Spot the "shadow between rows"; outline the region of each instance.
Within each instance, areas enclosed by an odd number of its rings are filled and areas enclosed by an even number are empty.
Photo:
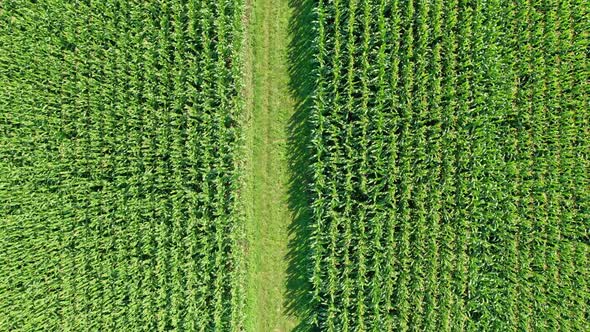
[[[288,50],[289,72],[289,86],[291,95],[295,102],[295,111],[288,123],[288,156],[290,177],[289,182],[289,207],[293,218],[288,230],[289,231],[287,283],[286,309],[289,314],[298,318],[299,324],[293,331],[319,331],[318,327],[313,324],[312,320],[314,308],[312,298],[311,275],[312,271],[311,250],[311,226],[313,222],[313,217],[311,209],[311,196],[309,190],[311,183],[311,177],[310,168],[313,155],[311,149],[311,126],[309,121],[313,105],[312,97],[315,83],[315,56],[313,41],[316,31],[314,31],[314,5],[312,0],[289,0],[289,4],[292,14],[289,24],[289,30],[290,42]]]

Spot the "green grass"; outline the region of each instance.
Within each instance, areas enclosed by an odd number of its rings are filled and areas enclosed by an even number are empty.
[[[289,206],[288,129],[288,121],[294,111],[294,102],[289,91],[289,82],[287,48],[289,44],[288,24],[292,9],[287,0],[257,0],[248,4],[247,15],[249,22],[247,59],[246,63],[247,107],[247,142],[249,178],[246,197],[248,206],[247,232],[248,236],[248,269],[246,321],[246,330],[251,331],[291,331],[296,323],[296,318],[288,311],[286,299],[288,288],[287,282],[289,225],[292,219],[292,212]]]
[[[430,1],[388,1],[352,0],[315,2],[315,83],[313,111],[310,116],[313,161],[310,167],[313,217],[311,278],[313,298],[308,318],[318,328],[329,331],[370,330],[376,331],[393,330],[445,331],[452,330],[588,330],[588,270],[589,152],[588,61],[584,56],[588,46],[588,7],[586,2]]]
[[[241,63],[242,3],[238,1],[213,2],[195,1],[112,1],[90,2],[50,1],[1,1],[0,6],[0,160],[0,242],[3,250],[0,256],[0,329],[5,330],[198,330],[239,331],[244,327],[244,214],[240,206],[241,161],[242,72]]]

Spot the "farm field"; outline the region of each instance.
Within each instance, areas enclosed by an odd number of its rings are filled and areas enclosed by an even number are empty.
[[[311,275],[313,295],[309,319],[323,331],[383,331],[396,330],[437,331],[468,330],[472,331],[547,330],[581,331],[589,329],[590,180],[589,175],[590,144],[588,94],[589,71],[587,59],[590,5],[585,1],[514,2],[508,1],[337,1],[314,1],[317,16],[317,34],[314,38],[317,80],[311,117],[313,155],[311,185],[313,213]]]
[[[239,1],[210,2],[206,1],[1,1],[0,6],[0,210],[0,331],[178,330],[241,331],[244,321],[244,214],[237,198],[241,185],[242,136],[241,59],[243,4]]]
[[[0,0],[0,331],[408,331],[590,331],[590,65],[590,3],[586,0],[509,1],[505,0],[156,0],[152,1],[88,0]]]

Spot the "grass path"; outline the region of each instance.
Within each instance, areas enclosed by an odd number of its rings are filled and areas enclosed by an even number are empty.
[[[290,10],[288,0],[248,0],[246,16],[248,21],[246,33],[245,70],[247,125],[246,135],[249,152],[248,166],[249,174],[246,194],[247,206],[248,265],[246,331],[291,331],[296,324],[294,318],[288,316],[285,309],[287,257],[289,236],[288,227],[291,222],[288,201],[287,126],[294,109],[294,103],[289,93],[289,83],[287,50],[289,42],[288,30]]]

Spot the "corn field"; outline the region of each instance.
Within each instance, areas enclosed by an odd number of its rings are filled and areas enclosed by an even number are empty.
[[[268,331],[283,331],[270,323],[247,325],[262,316],[251,309],[275,302],[305,302],[297,323],[311,331],[590,331],[590,4],[588,0],[130,0],[0,0],[0,331],[249,331],[248,326],[268,326]],[[308,220],[285,208],[269,209],[268,217],[300,219],[280,220],[289,239],[267,233],[267,244],[302,247],[303,264],[288,262],[289,271],[271,271],[254,280],[251,264],[267,264],[248,242],[257,240],[247,228],[257,187],[297,196],[297,184],[275,183],[271,175],[284,169],[303,183]],[[312,71],[275,68],[302,55],[264,52],[253,45],[252,13],[274,13],[258,20],[269,26],[258,39],[269,48],[279,44],[271,34],[289,35],[286,29],[299,30],[281,22],[273,1],[297,13],[309,2],[309,35],[291,35],[293,41],[309,41]],[[271,111],[290,107],[289,98],[310,101],[301,132],[288,139],[307,138],[309,143],[285,142],[286,130]],[[312,82],[309,95],[283,97],[277,82],[298,82],[303,74]],[[307,290],[273,289],[251,281],[275,277],[296,279]],[[289,148],[301,145],[308,155],[304,171],[288,163]],[[259,174],[248,169],[253,155],[266,156]],[[261,69],[249,67],[259,55],[268,75],[254,79]],[[258,101],[266,111],[247,113]],[[257,142],[258,155],[250,152],[248,142]],[[275,166],[271,154],[278,151],[281,165]],[[259,113],[269,117],[258,122],[249,118]],[[249,85],[262,80],[263,92]],[[286,298],[268,299],[270,292]],[[249,128],[267,122],[268,128]],[[277,195],[272,202],[287,200]]]
[[[590,128],[588,47],[590,4],[580,1],[349,0],[315,1],[315,24],[316,84],[312,117],[312,173],[313,245],[310,265],[313,293],[312,323],[326,331],[456,331],[541,331],[548,330],[581,331],[590,329],[590,268]]]
[[[242,4],[239,0],[221,2],[199,1],[4,1],[0,2],[0,202],[0,331],[178,330],[240,331],[243,318],[242,215],[238,206],[240,145],[241,75],[240,59]]]

